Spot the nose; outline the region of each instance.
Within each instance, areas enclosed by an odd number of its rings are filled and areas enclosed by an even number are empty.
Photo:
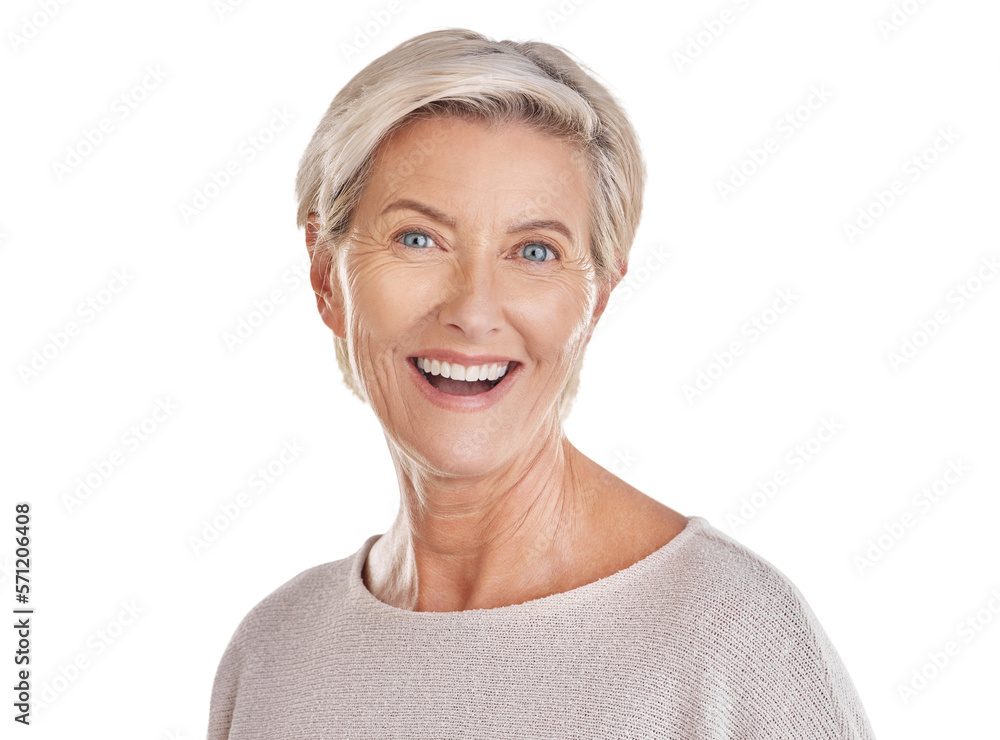
[[[445,292],[446,297],[439,312],[439,319],[441,323],[463,334],[464,338],[473,341],[485,338],[502,325],[503,317],[499,287],[497,258],[495,252],[485,247],[465,250],[450,273]]]

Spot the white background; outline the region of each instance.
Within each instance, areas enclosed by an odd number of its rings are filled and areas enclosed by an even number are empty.
[[[397,505],[396,482],[377,419],[343,385],[305,273],[304,235],[295,228],[294,178],[299,157],[333,95],[364,65],[413,34],[455,25],[499,38],[540,39],[563,46],[599,74],[620,99],[639,130],[649,172],[643,221],[633,251],[628,292],[621,285],[592,342],[567,435],[584,453],[683,514],[703,516],[773,563],[801,589],[845,661],[880,738],[995,737],[1000,633],[998,402],[1000,279],[981,260],[1000,254],[996,216],[1000,162],[997,25],[1000,7],[987,0],[896,4],[888,0],[809,3],[786,0],[685,2],[654,9],[637,0],[497,4],[402,0],[384,28],[367,22],[388,3],[244,2],[224,13],[210,0],[152,4],[109,0],[62,4],[8,0],[2,11],[0,242],[4,487],[0,521],[0,587],[4,609],[13,609],[14,502],[32,503],[33,692],[48,701],[19,732],[37,737],[202,738],[214,670],[233,629],[254,603],[306,567],[347,556],[390,523]],[[191,542],[243,490],[253,503],[197,554]],[[248,478],[294,440],[305,450],[262,492]],[[14,636],[8,627],[3,643],[3,725],[13,725]],[[233,159],[241,169],[193,218],[180,212]],[[726,198],[719,190],[769,137],[775,150]],[[913,498],[940,479],[950,465],[968,469],[933,502]],[[875,196],[895,179],[906,189],[880,214]],[[251,319],[257,325],[244,343],[228,348],[224,336]],[[933,676],[907,701],[899,693],[920,669]],[[252,312],[277,289],[282,301],[263,322]],[[858,223],[860,208],[875,216],[852,243],[843,225]],[[725,370],[713,357],[738,340],[742,351]],[[107,117],[112,128],[88,150],[86,134]],[[766,313],[781,289],[795,297],[783,313]],[[925,665],[951,641],[956,647],[943,669]],[[753,493],[780,471],[787,475],[771,497]],[[769,326],[756,341],[743,327],[757,316]],[[702,394],[690,400],[682,389],[703,371]],[[269,142],[250,160],[248,136]],[[918,333],[939,309],[948,322]],[[921,345],[899,364],[905,337]],[[831,418],[838,432],[810,440]],[[293,117],[279,125],[275,108]]]

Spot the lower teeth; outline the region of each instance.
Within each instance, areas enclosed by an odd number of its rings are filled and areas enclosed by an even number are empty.
[[[421,371],[427,381],[433,385],[433,382],[431,381],[431,377],[442,377],[440,376],[431,376],[422,370]],[[492,381],[488,381],[490,384],[490,389],[494,388],[501,380],[503,376],[502,377]]]

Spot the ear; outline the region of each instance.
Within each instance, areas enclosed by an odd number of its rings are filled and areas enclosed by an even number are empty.
[[[316,246],[319,240],[319,220],[317,214],[310,212],[306,226],[306,244],[311,260],[310,278],[317,302],[317,307],[323,321],[338,338],[346,339],[344,301],[339,279],[335,272],[335,263],[328,249]]]

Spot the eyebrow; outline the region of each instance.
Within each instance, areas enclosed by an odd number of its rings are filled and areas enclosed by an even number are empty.
[[[458,224],[456,219],[433,207],[411,199],[398,199],[386,206],[379,215],[382,216],[391,211],[398,210],[413,210],[450,227],[454,227]],[[560,221],[553,219],[528,219],[510,225],[507,233],[512,234],[538,229],[554,231],[566,237],[571,243],[576,244],[572,233],[567,226]]]

